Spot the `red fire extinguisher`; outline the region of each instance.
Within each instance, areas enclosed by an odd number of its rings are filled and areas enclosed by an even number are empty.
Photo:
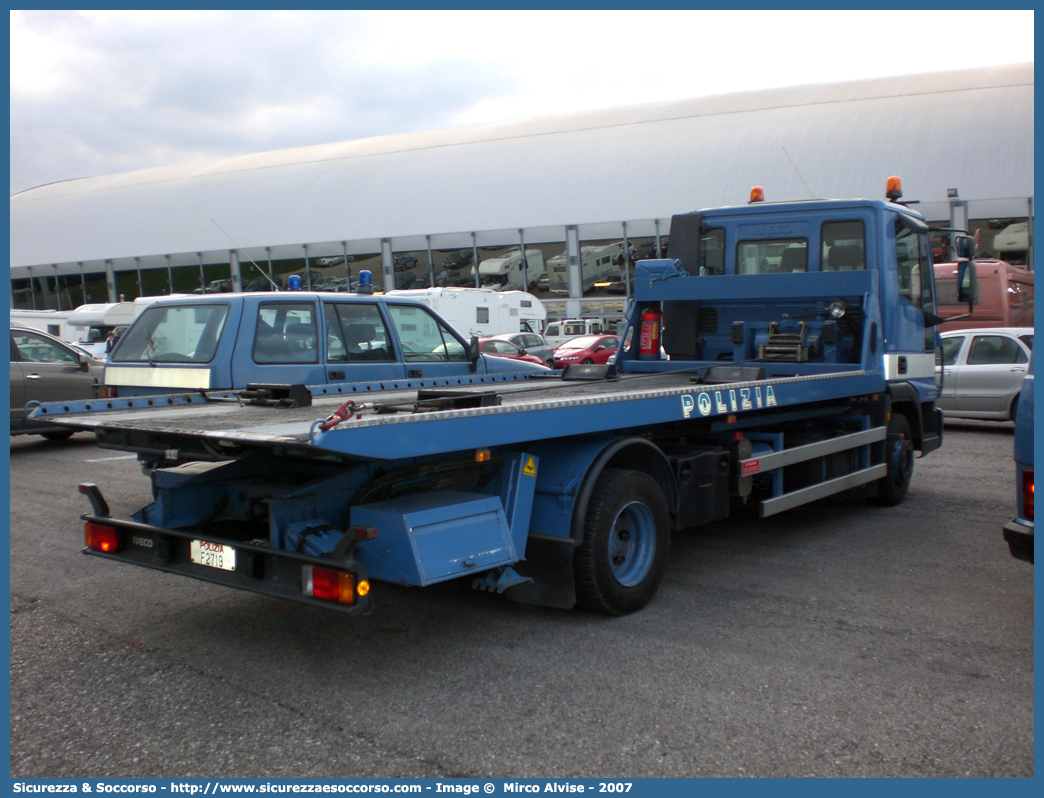
[[[647,308],[641,315],[639,359],[646,360],[660,360],[660,354],[661,313],[658,306],[653,305]]]

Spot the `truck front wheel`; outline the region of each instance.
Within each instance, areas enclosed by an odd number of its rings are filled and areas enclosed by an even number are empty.
[[[670,538],[668,507],[662,489],[649,475],[637,471],[607,468],[599,477],[589,502],[585,523],[583,541],[574,554],[574,566],[578,606],[611,615],[621,615],[637,611],[651,600],[661,581],[666,567]]]
[[[874,503],[885,506],[894,506],[900,504],[905,498],[913,475],[915,455],[912,433],[908,419],[901,413],[893,411],[888,426],[888,437],[885,447],[885,454],[888,474],[878,482],[878,494]]]

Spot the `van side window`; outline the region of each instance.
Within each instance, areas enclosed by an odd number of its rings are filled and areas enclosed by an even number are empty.
[[[968,365],[1004,365],[1027,362],[1028,358],[1022,348],[1014,339],[1003,336],[974,336],[969,351],[966,361]]]
[[[854,221],[826,222],[821,226],[821,244],[820,271],[845,271],[865,269],[865,231],[863,222],[859,220]]]
[[[403,349],[405,362],[429,362],[466,361],[470,359],[467,350],[455,335],[430,312],[425,307],[408,305],[387,305],[388,309]]]
[[[253,351],[253,358],[256,363],[263,364],[292,363],[318,363],[317,335],[314,303],[263,303],[259,306]]]
[[[122,337],[120,345],[113,351],[112,360],[116,362],[211,362],[215,356],[230,306],[226,304],[207,303],[194,305],[176,306],[166,305],[152,307],[144,311]]]
[[[396,360],[387,335],[386,328],[378,307],[371,303],[343,303],[324,303],[327,331],[327,358],[329,362],[386,362]]]
[[[77,363],[77,358],[73,351],[60,346],[41,335],[30,332],[11,330],[11,338],[23,362],[39,362],[43,363],[56,362]]]
[[[965,336],[956,336],[943,339],[942,345],[943,351],[943,365],[947,366],[951,366],[955,365],[962,345],[965,339]]]

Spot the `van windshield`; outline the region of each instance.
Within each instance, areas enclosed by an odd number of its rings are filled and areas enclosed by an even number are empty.
[[[110,360],[116,362],[190,362],[201,363],[210,362],[215,354],[229,310],[229,304],[208,304],[202,305],[171,305],[150,307],[141,315],[122,337]]]

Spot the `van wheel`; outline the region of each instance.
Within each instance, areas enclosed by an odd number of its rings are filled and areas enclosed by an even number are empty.
[[[661,488],[649,475],[634,470],[606,469],[599,477],[591,497],[585,521],[583,542],[574,553],[574,568],[578,605],[586,609],[610,615],[623,615],[639,610],[648,603],[656,592],[665,572],[670,540],[669,519],[666,499]]]
[[[883,506],[896,506],[905,499],[914,471],[915,453],[910,423],[904,414],[893,411],[888,426],[888,438],[885,443],[885,457],[888,470],[887,475],[878,481],[878,493],[873,502]]]
[[[42,437],[49,441],[61,441],[70,438],[75,432],[71,430],[62,430],[64,431],[59,431],[40,433]]]

